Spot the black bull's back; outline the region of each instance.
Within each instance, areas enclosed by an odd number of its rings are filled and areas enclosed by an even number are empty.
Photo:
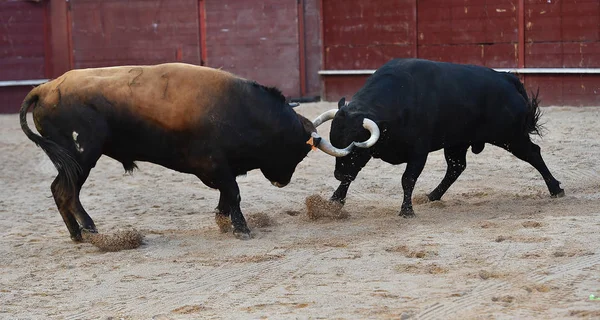
[[[342,182],[333,195],[331,200],[344,202],[350,183],[372,156],[393,164],[408,163],[402,178],[404,193],[401,215],[414,216],[411,200],[414,185],[424,166],[429,152],[443,148],[448,165],[447,173],[439,186],[428,195],[430,200],[439,200],[466,167],[466,152],[470,146],[475,153],[481,152],[486,142],[505,148],[519,158],[532,164],[542,175],[552,196],[565,194],[557,180],[552,177],[541,156],[539,147],[531,142],[529,135],[538,132],[539,109],[536,96],[529,99],[520,81],[513,75],[478,66],[454,64],[416,59],[397,59],[389,62],[376,71],[353,97],[349,105],[341,107],[333,121],[330,135],[332,144],[340,147],[365,135],[364,130],[356,130],[356,123],[366,117],[375,121],[382,131],[379,141],[368,150],[354,150],[349,157],[336,159],[335,177]]]
[[[393,157],[397,154],[384,146],[391,145],[405,144],[409,149],[418,148],[422,151],[432,151],[451,146],[482,142],[500,142],[523,134],[525,115],[529,110],[527,98],[518,92],[513,75],[501,73],[483,67],[410,60],[398,60],[382,67],[370,78],[362,89],[353,97],[352,102],[347,108],[349,113],[365,113],[378,120],[378,124],[386,130],[374,148],[383,157],[388,153]]]

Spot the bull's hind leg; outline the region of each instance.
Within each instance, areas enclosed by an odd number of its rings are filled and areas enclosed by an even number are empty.
[[[80,165],[81,171],[79,175],[75,186],[72,206],[75,217],[79,223],[81,230],[88,232],[96,233],[97,229],[92,219],[84,209],[80,201],[80,195],[81,189],[88,177],[92,168],[94,168],[98,160],[102,154],[102,149],[106,139],[108,129],[106,123],[102,120],[91,122],[87,128],[78,128],[80,131],[72,131],[71,135],[73,139],[72,144],[75,148],[77,161]]]
[[[518,158],[531,164],[542,176],[552,197],[560,197],[564,196],[564,190],[560,186],[560,182],[555,179],[547,167],[541,155],[541,150],[539,146],[532,142],[528,136],[524,138],[507,144],[502,146]]]
[[[100,157],[107,132],[105,123],[101,120],[91,122],[86,119],[94,119],[93,115],[85,114],[92,111],[80,110],[80,118],[76,117],[67,121],[59,119],[53,123],[65,123],[64,127],[58,127],[48,122],[42,124],[45,135],[50,139],[61,146],[77,164],[80,168],[62,168],[52,185],[51,189],[57,206],[73,240],[82,241],[81,231],[96,232],[96,226],[81,204],[80,199],[80,191],[90,172]]]
[[[415,215],[412,204],[412,195],[416,182],[424,167],[427,159],[427,152],[423,155],[415,156],[408,162],[404,173],[402,177],[402,184],[404,195],[403,202],[401,208],[400,215],[406,218],[412,217],[416,216]]]
[[[446,193],[449,188],[457,179],[466,168],[466,154],[469,146],[460,146],[462,147],[446,148],[444,152],[447,164],[447,170],[445,175],[443,179],[437,187],[427,196],[430,201],[435,201],[440,200],[442,196]]]
[[[62,172],[55,179],[51,186],[52,193],[59,211],[69,231],[72,240],[77,241],[81,241],[82,239],[81,231],[84,230],[90,232],[97,232],[94,222],[82,207],[79,197],[81,187],[85,181],[89,173],[89,168],[87,172],[83,172],[77,179],[77,183],[74,185],[66,178],[66,174]]]
[[[80,201],[80,193],[81,189],[87,178],[89,174],[91,167],[89,168],[83,168],[84,171],[80,177],[75,189],[74,196],[74,204],[73,210],[75,217],[80,225],[80,229],[87,232],[96,233],[97,231],[96,227],[93,220],[85,210],[82,205]]]
[[[57,207],[70,234],[71,239],[75,241],[82,241],[79,225],[74,215],[70,205],[73,194],[73,188],[69,184],[65,172],[60,172],[51,185],[51,190]]]

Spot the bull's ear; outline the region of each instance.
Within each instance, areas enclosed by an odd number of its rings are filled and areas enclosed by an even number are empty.
[[[339,109],[344,106],[345,106],[345,97],[343,97],[339,100],[338,105],[338,109]]]

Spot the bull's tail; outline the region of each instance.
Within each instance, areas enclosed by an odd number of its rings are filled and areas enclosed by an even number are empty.
[[[536,93],[531,92],[531,98],[529,98],[523,84],[515,74],[506,73],[506,75],[510,80],[513,84],[519,93],[524,99],[526,103],[526,111],[525,118],[523,124],[523,132],[529,134],[535,134],[541,137],[542,133],[543,127],[539,121],[541,117],[541,110],[539,107],[539,87]]]
[[[33,132],[29,127],[27,123],[27,114],[28,110],[32,104],[36,104],[39,99],[39,95],[33,89],[26,97],[21,106],[20,113],[20,124],[22,129],[26,136],[44,151],[53,163],[60,175],[63,174],[63,178],[67,180],[62,182],[65,183],[69,186],[75,186],[79,177],[81,172],[81,168],[77,161],[72,156],[69,151],[55,142]]]
[[[526,101],[527,105],[527,110],[524,123],[525,128],[523,129],[529,134],[535,134],[541,137],[542,133],[542,125],[539,121],[541,117],[541,110],[539,107],[539,98],[538,100],[539,92],[539,87],[535,94],[531,93],[531,98],[528,98],[523,88],[523,95]]]

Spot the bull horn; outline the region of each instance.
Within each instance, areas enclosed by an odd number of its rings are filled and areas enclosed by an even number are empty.
[[[370,137],[366,141],[360,142],[353,142],[344,149],[339,149],[335,147],[328,141],[320,136],[314,131],[311,135],[314,141],[316,141],[315,147],[328,154],[337,157],[342,157],[348,155],[354,147],[368,148],[374,145],[378,140],[380,136],[380,131],[376,123],[368,118],[363,118],[363,127],[371,133]],[[333,119],[339,109],[332,109],[323,113],[314,120],[312,121],[315,128],[319,126],[325,122]]]
[[[353,141],[350,145],[343,149],[339,149],[333,146],[330,142],[325,139],[321,137],[314,131],[311,135],[314,141],[318,141],[316,147],[327,154],[337,157],[342,157],[346,156],[351,152],[354,147],[355,143]]]
[[[374,145],[378,140],[380,136],[380,130],[376,123],[368,118],[364,118],[363,123],[363,127],[368,130],[371,134],[371,136],[366,141],[362,142],[354,142],[353,144],[357,147],[364,148],[368,148]]]
[[[315,128],[319,126],[325,122],[333,119],[335,116],[338,110],[339,109],[332,109],[323,113],[314,120],[313,119],[313,124],[315,127]]]

